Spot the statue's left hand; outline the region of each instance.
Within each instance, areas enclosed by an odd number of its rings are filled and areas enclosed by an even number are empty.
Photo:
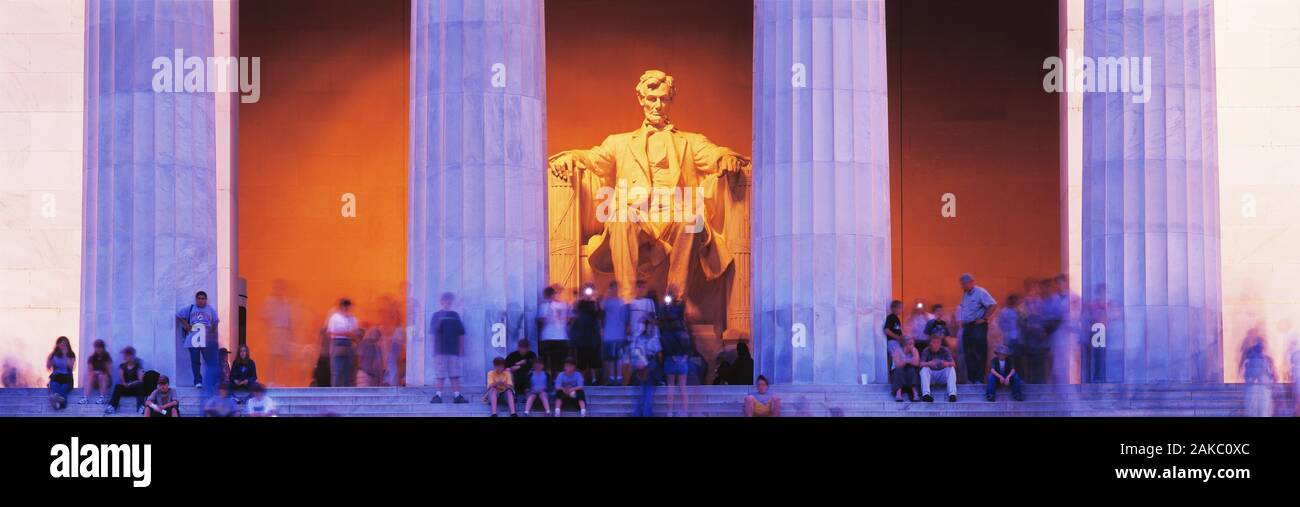
[[[749,162],[742,157],[735,155],[728,154],[721,157],[718,162],[719,171],[723,173],[737,172],[741,171]]]

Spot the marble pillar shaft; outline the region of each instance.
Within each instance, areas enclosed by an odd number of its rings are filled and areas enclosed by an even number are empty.
[[[178,50],[186,57],[211,57],[213,48],[213,13],[210,1],[184,0],[86,0],[83,252],[80,357],[87,357],[92,341],[103,338],[116,359],[122,346],[133,345],[146,366],[171,376],[181,386],[191,381],[188,356],[180,344],[174,313],[182,306],[193,302],[195,291],[206,290],[212,302],[222,301],[217,293],[217,246],[214,94],[199,92],[154,92],[155,57],[173,59]]]
[[[468,383],[480,385],[493,357],[509,353],[518,337],[536,335],[535,309],[546,278],[545,44],[542,0],[413,0],[411,40],[409,228],[408,241],[409,319],[415,332],[408,355],[408,385],[432,385],[433,338],[428,331],[430,318],[439,308],[440,293],[452,292],[466,328],[464,372]]]
[[[891,274],[885,7],[884,0],[760,0],[755,3],[754,193],[753,257],[758,369],[775,382],[844,384],[887,381],[885,344],[881,330],[891,292]]]
[[[1137,383],[1154,382],[1220,382],[1222,375],[1219,222],[1213,4],[1212,0],[1142,1],[1088,0],[1085,6],[1085,55],[1096,62],[1095,71],[1105,66],[1101,58],[1129,58],[1129,76],[1136,76],[1144,59],[1150,59],[1149,100],[1141,103],[1143,92],[1113,90],[1110,81],[1124,76],[1095,77],[1094,91],[1085,92],[1083,136],[1083,294],[1088,301],[1103,297],[1111,309],[1105,321],[1105,347],[1099,355],[1105,368],[1093,381]]]

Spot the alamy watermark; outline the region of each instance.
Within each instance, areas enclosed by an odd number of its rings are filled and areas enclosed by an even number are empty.
[[[704,229],[705,202],[705,190],[701,187],[660,187],[648,188],[643,185],[632,185],[625,179],[619,179],[615,187],[602,187],[598,189],[595,197],[598,202],[595,210],[596,218],[600,223],[633,223],[642,222],[661,223],[668,222],[683,223],[683,232],[698,233]]]
[[[176,48],[172,56],[159,56],[153,59],[151,67],[155,72],[152,81],[152,90],[157,93],[168,93],[195,92],[218,93],[239,92],[241,103],[257,103],[260,99],[260,57],[210,56],[206,58],[195,56],[186,57],[182,48]]]
[[[1043,90],[1049,93],[1075,92],[1092,93],[1119,93],[1132,94],[1131,102],[1145,104],[1150,100],[1152,92],[1152,64],[1151,57],[1142,57],[1106,56],[1102,57],[1076,56],[1072,50],[1067,50],[1065,58],[1054,56],[1046,58],[1043,63],[1043,67],[1047,72],[1043,79]]]

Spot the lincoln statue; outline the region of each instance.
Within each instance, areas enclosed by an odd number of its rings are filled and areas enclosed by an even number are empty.
[[[727,213],[748,215],[747,203],[739,207],[734,203],[746,193],[736,188],[748,181],[750,161],[734,150],[713,144],[704,135],[680,130],[673,123],[670,115],[676,92],[673,77],[660,70],[644,71],[634,89],[644,117],[636,129],[607,136],[598,146],[561,152],[549,158],[549,169],[553,179],[571,182],[574,193],[583,197],[573,200],[580,230],[572,236],[581,245],[590,273],[614,277],[624,298],[630,298],[638,278],[661,290],[667,287],[683,288],[688,299],[717,300],[723,306],[732,287],[712,282],[726,273],[734,261],[733,247],[742,236],[748,251],[748,232],[734,234],[730,244],[724,235],[739,226],[725,227],[727,219],[747,224],[748,217],[727,217]]]

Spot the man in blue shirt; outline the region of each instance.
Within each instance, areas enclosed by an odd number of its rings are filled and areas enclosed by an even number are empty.
[[[441,296],[442,309],[432,316],[429,330],[434,339],[434,355],[433,372],[435,379],[435,393],[430,403],[441,403],[445,379],[450,378],[452,384],[454,403],[460,404],[468,402],[460,393],[465,329],[458,313],[451,309],[454,301],[454,295],[449,292]]]
[[[620,371],[620,366],[627,370],[627,364],[619,364],[628,341],[628,319],[629,315],[628,306],[619,295],[619,288],[617,282],[611,282],[602,303],[603,311],[602,336],[602,358],[609,385],[615,385],[623,383],[625,376],[630,377],[630,372]]]
[[[208,305],[208,297],[205,291],[198,291],[195,296],[195,303],[182,308],[176,313],[176,318],[183,332],[185,344],[189,351],[194,382],[194,387],[202,388],[202,378],[201,356],[208,355],[206,362],[210,365],[214,362],[213,355],[217,349],[217,326],[219,319],[216,310]],[[201,331],[205,334],[202,338],[195,336]],[[196,346],[199,341],[203,342],[200,346]]]
[[[988,318],[994,314],[998,304],[986,289],[976,286],[972,275],[964,273],[960,278],[963,295],[957,311],[956,320],[961,331],[962,351],[965,359],[966,375],[970,383],[983,383],[985,379],[985,368],[987,361],[988,345],[987,341],[988,327]]]

